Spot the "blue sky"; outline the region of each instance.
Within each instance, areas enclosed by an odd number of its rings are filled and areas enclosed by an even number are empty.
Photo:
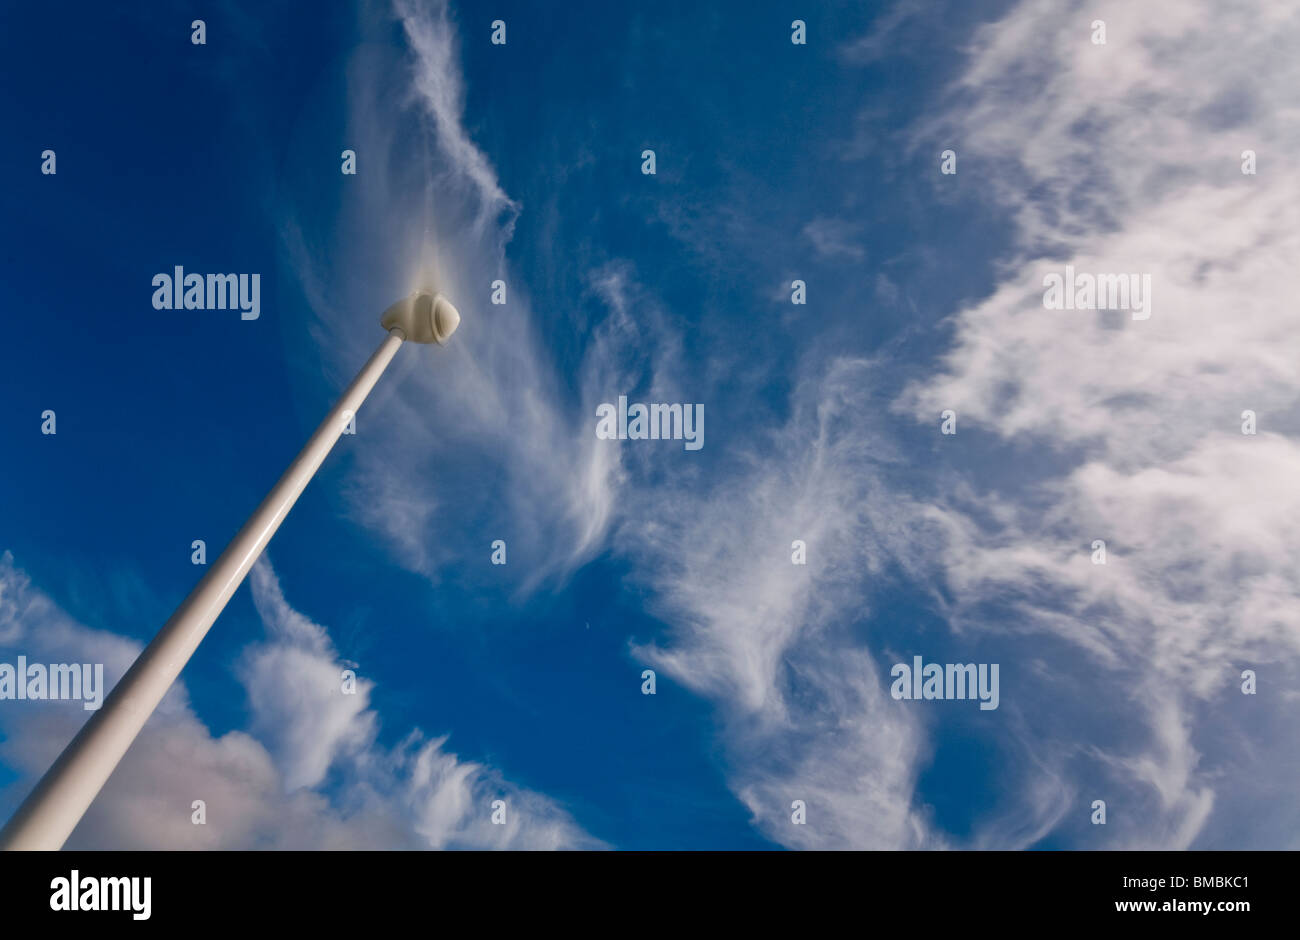
[[[202,575],[189,559],[194,538],[215,558],[382,337],[377,316],[432,266],[464,318],[447,348],[405,347],[322,469],[69,844],[89,847],[1144,848],[1295,847],[1300,558],[1289,535],[1300,518],[1297,354],[1288,266],[1297,246],[1294,88],[1297,16],[1273,9],[1267,28],[1213,3],[938,3],[532,4],[400,0],[362,4],[163,4],[137,11],[10,9],[4,15],[4,241],[0,517],[0,660],[101,661],[114,681]],[[10,812],[86,714],[74,703],[0,702],[0,816]],[[1152,318],[1043,309],[1042,276],[1069,263],[1082,270],[1151,273]],[[928,662],[1001,664],[1000,708],[890,697],[890,666],[918,655]],[[261,313],[152,309],[152,277],[174,268],[261,274]],[[596,439],[597,404],[629,400],[704,404],[705,445]],[[355,697],[336,688],[345,667],[362,679]],[[496,798],[511,806],[508,826],[488,821]],[[1258,434],[1240,433],[1243,409],[1259,414]],[[1258,672],[1258,694],[1240,694],[1244,669]],[[193,799],[208,803],[208,824],[191,825]],[[508,564],[490,564],[493,540],[506,540]],[[808,543],[808,564],[790,564],[794,539]],[[340,173],[342,150],[356,151],[357,175]],[[790,43],[794,18],[807,21],[807,44]],[[807,304],[791,304],[792,280],[807,282]],[[1244,149],[1258,152],[1258,173],[1240,172]],[[642,695],[642,670],[656,670],[657,694]],[[943,410],[956,410],[957,434],[940,433]]]

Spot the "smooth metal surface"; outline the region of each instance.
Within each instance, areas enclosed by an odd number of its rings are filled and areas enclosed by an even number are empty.
[[[403,342],[404,332],[394,328],[374,353],[283,475],[189,596],[183,602],[48,771],[0,833],[0,850],[56,850],[61,848],[150,716],[280,525]]]
[[[446,297],[430,289],[420,289],[389,307],[381,317],[381,325],[386,329],[400,328],[407,341],[418,343],[434,343],[445,345],[460,323],[460,314]]]

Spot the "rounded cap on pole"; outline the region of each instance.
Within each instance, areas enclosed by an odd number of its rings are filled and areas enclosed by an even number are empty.
[[[400,328],[407,341],[444,345],[460,324],[460,316],[457,310],[442,294],[422,289],[395,303],[386,310],[381,318],[381,325],[387,330]]]

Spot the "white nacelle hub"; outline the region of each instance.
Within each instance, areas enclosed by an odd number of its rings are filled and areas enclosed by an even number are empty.
[[[458,327],[461,317],[455,307],[441,294],[426,290],[420,290],[393,304],[382,314],[381,325],[387,330],[400,329],[409,342],[445,344]]]

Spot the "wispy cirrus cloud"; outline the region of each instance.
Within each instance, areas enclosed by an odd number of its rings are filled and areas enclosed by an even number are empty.
[[[444,156],[448,171],[468,181],[476,192],[478,207],[478,226],[504,222],[502,234],[508,240],[513,218],[520,208],[503,190],[493,168],[486,157],[470,138],[464,127],[464,86],[456,49],[456,35],[447,0],[394,0],[394,9],[414,52],[413,96],[434,122],[434,139]]]
[[[1283,684],[1294,681],[1294,560],[1284,546],[1292,500],[1225,500],[1224,492],[1276,493],[1294,462],[1295,340],[1287,321],[1287,257],[1294,255],[1296,193],[1283,174],[1240,175],[1240,152],[1290,153],[1296,128],[1285,98],[1296,67],[1283,51],[1295,18],[1274,8],[1265,31],[1255,31],[1243,5],[1107,3],[1082,15],[1064,3],[1024,0],[973,36],[962,73],[937,112],[917,122],[914,147],[955,147],[962,181],[978,174],[990,208],[1016,224],[991,294],[952,317],[953,343],[934,371],[896,395],[872,383],[869,367],[810,346],[797,361],[788,423],[735,442],[717,480],[685,468],[677,480],[654,477],[655,455],[600,446],[591,433],[591,405],[633,387],[678,388],[681,369],[629,264],[600,266],[588,280],[608,311],[604,321],[576,324],[589,338],[573,383],[563,382],[519,285],[506,308],[489,306],[483,286],[500,275],[515,205],[461,127],[454,30],[444,4],[397,6],[414,51],[416,101],[433,119],[429,146],[407,175],[427,198],[411,212],[409,195],[377,190],[358,209],[395,272],[427,262],[426,228],[468,236],[436,239],[439,268],[455,281],[466,324],[432,370],[408,370],[358,457],[354,511],[388,539],[405,564],[434,577],[444,560],[433,532],[441,523],[460,530],[456,475],[507,466],[497,497],[525,552],[551,551],[541,569],[568,572],[608,543],[635,561],[668,630],[661,641],[634,650],[720,709],[730,783],[769,838],[794,846],[1025,846],[1055,833],[1080,845],[1154,847],[1223,844],[1235,813],[1280,776],[1233,741],[1246,736],[1282,748],[1283,725],[1239,710],[1233,682],[1243,664],[1278,663]],[[947,631],[924,642],[1009,664],[1002,708],[978,733],[1003,759],[995,800],[967,835],[950,836],[932,816],[921,779],[940,734],[933,723],[889,699],[880,679],[881,660],[917,651],[910,627],[871,617],[882,587],[898,569],[942,617]],[[1151,320],[1042,309],[1042,275],[1069,262],[1079,270],[1151,273],[1155,292]],[[956,409],[962,429],[943,455],[894,451],[876,412],[895,400],[896,412],[935,426],[941,409]],[[802,233],[825,260],[847,265],[866,256],[853,222],[816,219]],[[923,9],[906,3],[866,43],[844,47],[848,64],[878,60],[889,36]],[[1254,832],[1250,844],[1277,845],[1296,829],[1285,800],[1270,800],[1275,825]],[[1123,809],[1106,828],[1087,825],[1088,805],[1100,795]],[[1265,416],[1260,436],[1233,437],[1244,408]],[[789,564],[790,540],[806,537],[813,560],[806,569]],[[789,824],[791,799],[815,806],[806,827]],[[383,102],[357,91],[358,128]],[[1093,567],[1087,546],[1106,537],[1112,561]],[[1089,42],[1093,18],[1107,20],[1107,46]],[[1051,457],[1021,472],[1026,443]],[[387,164],[400,149],[382,133],[374,141]],[[332,330],[352,327],[347,316],[319,308]],[[437,477],[440,486],[411,489],[410,480]],[[968,439],[989,447],[963,460]]]
[[[357,69],[350,89],[352,134],[372,165],[388,168],[381,181],[366,180],[343,208],[349,233],[347,245],[308,245],[293,219],[308,206],[285,206],[284,242],[327,338],[324,348],[351,349],[375,341],[373,324],[352,314],[358,306],[380,311],[401,291],[432,279],[461,309],[463,322],[452,344],[441,350],[409,349],[362,415],[366,438],[346,487],[352,515],[387,542],[397,562],[436,581],[442,566],[461,552],[446,550],[445,531],[487,526],[509,542],[511,556],[527,560],[535,575],[525,590],[552,576],[562,577],[595,553],[608,531],[620,475],[619,456],[594,437],[595,405],[631,388],[644,368],[629,355],[621,330],[634,321],[612,310],[608,322],[567,322],[565,328],[591,337],[575,370],[561,366],[543,331],[551,321],[536,315],[526,285],[511,277],[504,252],[521,206],[505,193],[489,160],[471,139],[463,123],[464,86],[456,55],[457,33],[447,2],[400,0],[392,8],[410,44],[408,58],[380,69]],[[334,273],[356,269],[356,232],[364,233],[368,290],[360,300],[356,277]],[[401,97],[375,74],[404,76],[409,84]],[[590,279],[597,296],[613,271],[595,266]],[[506,303],[491,303],[492,284],[499,279],[507,286]],[[499,481],[486,490],[483,479]]]
[[[1300,354],[1287,259],[1300,250],[1300,189],[1273,161],[1300,146],[1300,122],[1287,97],[1300,73],[1288,50],[1300,37],[1300,19],[1292,9],[1216,3],[1102,3],[1084,13],[1055,0],[1027,0],[978,32],[948,109],[919,128],[917,142],[950,141],[992,190],[994,204],[1017,222],[1017,239],[993,295],[955,315],[955,341],[935,376],[914,381],[897,404],[928,424],[945,408],[957,410],[969,435],[992,435],[1003,461],[949,464],[950,493],[967,484],[984,503],[942,498],[930,511],[947,532],[943,571],[953,595],[948,615],[966,630],[999,630],[992,608],[1027,634],[1041,630],[1086,653],[1086,665],[1057,656],[1040,664],[1052,676],[1085,670],[1097,688],[1129,702],[1144,731],[1132,738],[1111,725],[1094,729],[1091,768],[1074,771],[1137,812],[1079,836],[1097,845],[1182,848],[1225,838],[1214,812],[1232,816],[1277,770],[1241,751],[1244,738],[1295,761],[1295,749],[1263,714],[1242,713],[1243,702],[1266,712],[1265,700],[1241,697],[1239,672],[1271,663],[1271,704],[1293,684],[1300,645],[1300,560],[1287,541],[1296,519],[1300,384],[1291,365]],[[1149,272],[1155,300],[1149,321],[1133,321],[1124,313],[1044,310],[1042,275],[1069,263],[1082,272]],[[1068,735],[1102,711],[1082,701],[1037,733],[1057,775],[1072,758]],[[1012,487],[1000,472],[1027,445],[1054,455],[1046,477]],[[1294,845],[1296,817],[1284,799],[1256,807],[1278,823],[1258,845]],[[1088,545],[1099,537],[1111,548],[1106,566],[1091,565]],[[1260,434],[1248,437],[1239,430],[1245,409],[1259,414]],[[1244,150],[1258,154],[1259,175],[1241,173]],[[1095,18],[1106,21],[1106,44],[1090,42]]]
[[[878,482],[898,456],[863,418],[874,393],[870,362],[842,360],[829,364],[826,375],[806,375],[797,388],[789,421],[757,441],[734,475],[705,489],[689,484],[646,495],[627,512],[634,523],[622,530],[621,546],[644,564],[659,614],[671,625],[664,642],[636,648],[637,655],[716,704],[722,717],[730,784],[754,815],[755,825],[774,842],[806,848],[914,848],[939,844],[942,840],[912,801],[924,733],[919,721],[889,698],[871,648],[851,627],[871,612],[871,581],[889,564],[910,564],[923,550],[919,539],[910,546],[899,525],[909,511]],[[790,819],[793,800],[805,801],[808,823],[796,826]],[[792,564],[796,540],[806,545],[807,564]],[[656,511],[664,502],[679,507],[670,517]]]
[[[777,436],[745,448],[752,458],[721,492],[674,492],[684,522],[643,523],[624,548],[645,559],[669,628],[667,640],[635,651],[720,707],[731,782],[767,836],[791,846],[1029,846],[1051,835],[1095,847],[1286,846],[1295,842],[1297,815],[1281,793],[1296,755],[1271,709],[1295,696],[1299,570],[1286,540],[1295,523],[1296,336],[1290,325],[1286,258],[1294,254],[1296,192],[1286,175],[1242,176],[1242,149],[1289,154],[1297,140],[1283,98],[1295,67],[1279,40],[1210,5],[1106,5],[1081,17],[1063,4],[1028,0],[978,32],[947,107],[917,123],[916,146],[956,146],[966,175],[993,173],[989,201],[1019,225],[992,296],[955,315],[955,340],[934,375],[910,382],[894,406],[937,429],[940,411],[955,408],[963,428],[937,466],[901,482],[875,452],[893,433],[871,417],[870,378],[845,360],[806,353],[800,374],[828,378],[800,384],[791,421]],[[920,781],[940,729],[891,703],[877,678],[881,659],[916,651],[915,625],[870,622],[870,608],[889,578],[869,577],[892,563],[899,565],[949,627],[924,643],[1002,662],[1011,682],[998,718],[979,733],[998,763],[998,796],[964,839],[947,835],[927,810]],[[1043,310],[1043,274],[1069,263],[1083,271],[1150,272],[1155,286],[1153,317],[1141,323],[1116,314]],[[835,562],[804,573],[783,554],[794,529],[813,533],[809,550]],[[1240,670],[1269,663],[1276,686],[1259,699],[1240,695]],[[825,256],[856,257],[843,229],[804,231]],[[1265,793],[1274,825],[1234,832],[1233,821]],[[991,431],[1003,446],[963,461],[961,445]],[[1014,472],[1026,441],[1052,455],[1030,473]],[[1259,436],[1239,434],[1242,409],[1270,416]],[[813,794],[807,827],[790,825],[789,802]],[[1105,537],[1112,553],[1105,567],[1091,564],[1091,540]],[[1088,824],[1095,798],[1111,804],[1108,827]],[[1108,45],[1090,43],[1092,18],[1107,20]],[[1293,33],[1296,18],[1274,11],[1271,29]],[[1276,62],[1266,75],[1233,63]],[[853,394],[834,378],[849,375],[862,384]],[[867,617],[866,631],[835,628]]]
[[[818,217],[803,227],[803,234],[810,242],[818,255],[827,259],[856,261],[865,258],[865,250],[858,241],[860,230],[856,224],[841,219]]]

